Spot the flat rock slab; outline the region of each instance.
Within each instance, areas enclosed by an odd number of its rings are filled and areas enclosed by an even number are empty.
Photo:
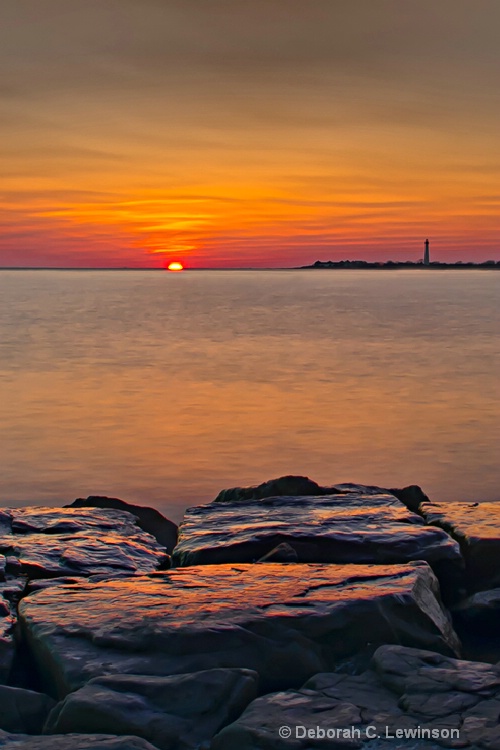
[[[373,668],[358,676],[334,673],[321,673],[308,680],[301,689],[271,694],[256,699],[236,722],[222,730],[213,740],[210,750],[232,750],[239,747],[248,750],[295,750],[322,747],[375,749],[379,750],[448,747],[481,748],[497,749],[500,736],[500,668],[485,664],[453,659],[428,651],[397,646],[383,646],[376,651],[373,660]]]
[[[40,671],[61,697],[85,684],[89,679],[110,673],[168,675],[225,667],[254,669],[260,676],[262,691],[297,686],[314,673],[332,669],[340,659],[383,643],[399,643],[457,654],[459,642],[438,599],[438,583],[429,566],[424,562],[392,566],[349,566],[293,564],[228,565],[181,568],[146,576],[48,588],[24,599],[19,608],[22,627]]]
[[[348,492],[338,495],[270,497],[238,502],[217,502],[187,509],[180,530],[179,541],[173,552],[173,565],[182,566],[206,564],[253,562],[263,557],[279,544],[286,543],[296,551],[299,562],[318,562],[363,564],[402,563],[414,560],[425,560],[431,565],[440,579],[450,586],[462,576],[463,562],[458,544],[444,531],[432,526],[427,526],[421,517],[411,512],[394,495]]]
[[[145,573],[157,569],[168,559],[164,549],[154,537],[140,529],[134,516],[127,512],[117,510],[88,508],[74,509],[33,507],[33,508],[3,509],[3,528],[0,532],[0,552],[7,557],[6,572],[15,575],[24,575],[30,578],[45,578],[65,576],[89,576],[95,574],[112,574],[116,572]]]
[[[469,590],[476,591],[500,587],[500,501],[498,502],[470,503],[461,502],[449,503],[422,503],[419,509],[427,522],[443,529],[448,533],[460,544],[466,565],[466,578]]]
[[[0,748],[8,748],[12,750],[159,750],[148,742],[140,738],[129,736],[118,737],[107,735],[73,734],[54,736],[33,736],[17,734],[9,734],[0,731]]]
[[[167,552],[171,553],[177,541],[177,525],[166,518],[154,508],[128,503],[120,499],[103,496],[90,496],[85,499],[79,498],[66,507],[75,508],[87,507],[110,508],[127,511],[131,513],[136,517],[138,525],[145,531],[154,536],[161,545],[166,548]]]
[[[226,669],[216,669],[191,674],[176,675],[169,677],[134,675],[115,675],[93,679],[82,688],[72,693],[52,711],[45,728],[45,733],[94,732],[137,735],[151,742],[161,750],[196,750],[203,742],[206,746],[218,731],[238,717],[251,701],[258,695],[258,675],[250,670]]]

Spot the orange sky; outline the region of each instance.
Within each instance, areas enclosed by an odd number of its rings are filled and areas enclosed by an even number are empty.
[[[0,0],[2,15],[0,30],[0,266],[162,266],[175,259],[190,267],[294,266],[320,259],[418,259],[429,235],[434,260],[500,259],[499,221],[500,187],[499,96],[498,92],[500,3],[496,0],[321,0],[209,0]]]

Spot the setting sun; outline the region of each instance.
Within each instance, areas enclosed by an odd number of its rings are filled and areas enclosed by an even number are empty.
[[[179,262],[172,262],[168,265],[167,270],[172,271],[180,271],[184,270],[184,269],[183,265]]]

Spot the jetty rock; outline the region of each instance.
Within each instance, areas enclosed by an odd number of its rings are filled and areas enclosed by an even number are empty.
[[[335,673],[320,673],[308,680],[301,689],[278,692],[263,696],[252,702],[237,721],[223,729],[213,740],[210,750],[232,750],[239,747],[248,750],[303,750],[323,746],[350,749],[361,748],[381,750],[408,749],[436,750],[445,747],[495,750],[500,744],[500,667],[478,662],[469,662],[446,657],[433,652],[387,644],[376,651],[369,669],[358,675]]]
[[[236,499],[231,499],[232,491],[212,503],[188,508],[179,529],[179,540],[172,554],[173,566],[255,562],[265,557],[279,545],[285,544],[295,552],[298,562],[310,563],[361,564],[392,564],[423,560],[430,564],[441,583],[443,595],[446,599],[454,598],[463,581],[464,563],[459,545],[446,531],[426,523],[420,515],[412,512],[393,494],[378,488],[359,485],[337,485],[334,494],[285,495],[265,497],[243,496],[238,489]]]
[[[170,560],[165,547],[138,525],[136,516],[122,510],[85,508],[26,507],[28,508],[0,508],[0,683],[6,681],[13,668],[16,651],[14,637],[18,602],[23,597],[35,580],[60,582],[60,578],[89,578],[97,576],[111,577],[146,573],[169,566]]]
[[[159,750],[148,742],[138,737],[126,736],[121,737],[108,735],[74,734],[43,736],[33,736],[22,734],[11,734],[0,731],[0,748],[9,748],[9,750]]]
[[[440,527],[459,543],[466,564],[466,585],[470,592],[475,592],[500,587],[500,502],[454,502],[446,503],[424,502],[419,506],[419,511],[428,523]]]
[[[161,750],[195,750],[202,745],[206,747],[214,735],[222,728],[236,719],[257,695],[258,675],[250,670],[236,669],[214,669],[193,674],[185,674],[167,677],[136,675],[115,675],[93,679],[82,688],[70,694],[52,711],[44,728],[44,733],[51,734],[86,732],[121,734],[138,736],[149,741]]]
[[[177,525],[165,517],[157,510],[151,507],[132,504],[117,498],[112,498],[105,496],[89,496],[86,498],[78,498],[70,504],[64,507],[71,508],[95,508],[112,509],[126,511],[135,516],[137,525],[144,531],[156,538],[159,544],[170,554],[175,546],[177,539]]]
[[[93,678],[111,674],[173,675],[217,668],[243,668],[258,672],[261,692],[298,686],[315,673],[333,669],[342,659],[363,653],[370,655],[379,644],[394,643],[430,649],[457,656],[461,648],[448,614],[440,602],[438,582],[429,566],[424,561],[402,565],[341,565],[263,563],[256,565],[193,566],[133,577],[47,587],[23,599],[19,606],[21,630],[48,692],[62,698]]]

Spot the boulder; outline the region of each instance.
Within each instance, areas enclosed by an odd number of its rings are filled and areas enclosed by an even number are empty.
[[[47,695],[24,689],[14,687],[0,686],[0,729],[10,732],[15,732],[33,734],[41,734],[45,722],[50,711],[55,705],[55,701]]]
[[[267,481],[258,485],[247,487],[239,487],[221,490],[213,502],[216,503],[231,503],[277,496],[300,496],[330,494],[336,493],[335,489],[322,487],[312,480],[302,476],[289,475]]]
[[[196,673],[171,676],[117,675],[94,678],[82,688],[70,694],[52,712],[43,731],[47,734],[55,734],[85,732],[120,734],[131,734],[148,740],[161,750],[195,750],[202,743],[208,743],[217,731],[236,719],[257,694],[258,675],[253,671],[238,669],[215,669]]]
[[[279,564],[202,566],[176,569],[144,576],[44,589],[24,599],[19,606],[21,626],[40,672],[47,678],[49,691],[63,697],[93,678],[108,674],[172,675],[216,668],[247,668],[259,673],[262,691],[298,686],[313,673],[330,670],[343,658],[364,650],[371,652],[382,643],[399,643],[458,654],[459,642],[439,601],[438,583],[429,566],[422,562],[405,565],[382,566]]]
[[[427,526],[421,517],[412,513],[393,495],[347,492],[337,495],[281,496],[235,502],[220,502],[189,508],[180,527],[179,541],[173,552],[173,565],[178,566],[209,564],[254,562],[266,555],[278,545],[286,543],[294,549],[300,562],[350,564],[384,564],[403,563],[415,560],[425,560],[431,565],[443,586],[445,594],[450,595],[460,586],[463,568],[463,562],[458,544],[445,532],[432,526]]]
[[[52,736],[30,736],[23,734],[12,734],[0,731],[0,748],[9,748],[9,750],[159,750],[147,741],[137,737],[127,736],[119,737],[107,735],[75,734]]]
[[[114,574],[118,572],[143,573],[154,570],[165,564],[167,556],[163,547],[151,536],[138,527],[135,517],[129,513],[117,510],[45,508],[33,508],[7,509],[10,519],[10,530],[0,536],[0,552],[9,555],[6,568],[8,573],[15,575],[23,574],[29,578],[45,578],[67,576],[80,576],[87,577],[93,574]]]
[[[81,498],[76,499],[73,503],[64,507],[73,508],[80,508],[84,507],[107,508],[126,511],[131,513],[136,517],[138,526],[156,538],[160,545],[164,547],[170,555],[175,546],[177,539],[177,525],[163,516],[160,512],[153,508],[129,503],[117,498],[112,498],[104,496],[90,496],[85,499]]]
[[[463,626],[468,627],[477,633],[498,636],[500,629],[500,588],[478,592],[456,604],[453,609],[453,614],[456,619],[461,622]]]
[[[315,747],[359,748],[383,750],[450,747],[483,748],[497,748],[500,734],[500,668],[485,664],[453,659],[430,651],[388,645],[378,649],[373,658],[373,667],[360,675],[321,673],[310,678],[300,690],[290,690],[263,696],[251,703],[240,718],[217,734],[212,743],[211,750],[232,750],[239,747],[248,750],[304,750]]]
[[[420,511],[428,523],[442,528],[460,544],[466,567],[466,582],[470,593],[500,587],[500,501],[476,503],[457,502],[443,503],[421,503]]]

